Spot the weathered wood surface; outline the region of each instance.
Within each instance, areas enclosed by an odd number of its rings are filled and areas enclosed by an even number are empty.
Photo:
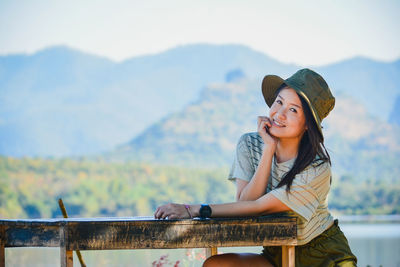
[[[201,248],[266,245],[286,246],[295,245],[297,231],[295,218],[282,215],[270,215],[253,218],[217,218],[202,220],[198,219],[180,220],[156,220],[149,217],[114,218],[89,218],[37,220],[0,220],[0,227],[3,231],[0,242],[6,247],[61,247],[61,241],[67,250],[141,249],[182,248]],[[60,238],[61,228],[65,237]]]
[[[6,240],[5,235],[5,227],[2,225],[0,225],[0,267],[6,266],[5,265],[5,244]]]
[[[197,218],[184,220],[156,220],[150,217],[112,218],[83,218],[24,220],[0,220],[0,267],[5,267],[5,247],[60,247],[60,259],[61,267],[73,267],[73,250],[137,249],[194,248],[207,248],[208,256],[217,254],[217,247],[248,246],[254,246],[269,245],[282,246],[283,266],[294,266],[294,246],[296,242],[297,231],[296,218],[290,217],[280,214],[259,217],[245,218],[216,218],[201,220]]]
[[[295,266],[295,247],[293,246],[282,246],[282,266]]]
[[[72,250],[68,250],[67,247],[68,237],[66,231],[66,227],[62,227],[64,226],[62,225],[59,230],[60,250],[60,266],[63,267],[73,267],[73,252]]]
[[[47,220],[0,220],[0,228],[2,228],[3,233],[0,237],[3,241],[6,247],[60,247],[60,239],[59,232],[61,226],[65,225],[65,222],[58,220],[52,219]]]
[[[1,267],[5,266],[5,250],[4,246],[0,243],[0,265]]]
[[[206,258],[209,258],[210,257],[218,254],[218,249],[217,247],[214,247],[210,248],[206,248]]]

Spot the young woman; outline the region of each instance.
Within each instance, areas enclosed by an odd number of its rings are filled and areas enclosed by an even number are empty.
[[[331,183],[330,157],[324,146],[321,122],[334,107],[335,100],[325,80],[317,73],[308,69],[302,69],[286,80],[274,75],[267,75],[262,82],[262,93],[267,104],[270,108],[269,117],[263,116],[258,117],[258,132],[245,134],[239,139],[233,165],[228,178],[237,182],[237,202],[233,203],[210,205],[199,205],[169,204],[158,207],[154,216],[159,219],[202,217],[255,216],[278,212],[286,212],[297,217],[298,229],[298,245],[295,249],[295,266],[356,266],[357,259],[351,252],[347,240],[328,210],[327,199]],[[281,247],[264,247],[262,254],[236,254],[232,253],[213,256],[205,261],[204,266],[281,266]]]

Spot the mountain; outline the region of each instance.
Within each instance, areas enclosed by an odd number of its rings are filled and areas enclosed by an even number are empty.
[[[257,115],[268,115],[268,108],[263,100],[258,80],[243,78],[230,83],[214,83],[205,88],[197,101],[187,106],[181,111],[168,116],[153,125],[137,137],[106,155],[108,159],[117,160],[134,160],[186,166],[205,167],[227,165],[232,164],[236,143],[242,133],[256,131],[257,121]],[[339,175],[351,174],[357,177],[361,175],[365,179],[378,176],[393,180],[394,174],[400,174],[400,167],[396,164],[400,154],[400,127],[388,123],[369,114],[367,109],[357,101],[345,94],[337,94],[336,107],[323,123],[327,146],[332,158],[335,173]]]
[[[369,113],[384,120],[388,120],[396,98],[400,93],[400,60],[388,63],[376,61],[367,58],[359,57],[321,67],[315,68],[327,81],[334,93],[341,92],[353,97],[367,108]]]
[[[182,110],[166,117],[157,122],[127,144],[119,147],[108,157],[116,159],[149,161],[169,164],[210,165],[225,165],[231,162],[236,140],[242,132],[253,130],[257,119],[257,115],[265,113],[266,109],[258,89],[258,82],[252,82],[247,79],[242,79],[234,83],[214,83],[205,88],[197,101],[187,106]]]
[[[264,74],[272,73],[287,77],[301,67],[281,63],[261,53],[240,45],[217,45],[197,44],[178,47],[156,54],[137,57],[121,62],[117,62],[62,46],[49,48],[30,55],[16,55],[0,56],[0,154],[12,156],[74,156],[100,153],[108,151],[137,137],[157,122],[197,101],[204,87],[213,83],[234,82],[246,77],[254,83],[253,87],[258,89]],[[335,94],[343,93],[356,100],[365,107],[369,114],[383,120],[388,120],[396,96],[400,95],[400,61],[385,63],[363,58],[354,58],[314,69],[323,74]]]
[[[395,101],[395,103],[392,110],[389,118],[389,122],[400,126],[400,95],[398,95]]]
[[[240,68],[243,72],[252,77],[260,76],[266,69],[272,69],[283,76],[295,70],[295,66],[281,64],[265,55],[240,45],[224,45],[218,46],[205,44],[178,47],[159,54],[137,57],[118,63],[99,57],[87,54],[65,47],[55,47],[44,50],[32,55],[12,55],[0,57],[0,132],[0,154],[14,156],[61,156],[91,154],[111,149],[117,145],[127,141],[153,123],[169,113],[179,110],[197,97],[200,90],[205,84],[216,81],[224,81],[226,72]]]
[[[78,154],[87,152],[95,149],[100,141],[104,141],[101,135],[95,133],[107,128],[107,124],[102,123],[101,117],[107,112],[95,98],[101,98],[102,87],[101,80],[104,74],[114,67],[114,63],[106,59],[86,54],[64,47],[54,47],[30,56],[24,55],[2,56],[0,60],[0,153],[7,155],[65,155],[73,151]]]

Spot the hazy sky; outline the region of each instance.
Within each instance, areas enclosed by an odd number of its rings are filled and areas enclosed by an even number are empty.
[[[21,53],[31,53],[50,46],[62,44],[119,61],[134,56],[160,52],[179,45],[198,43],[224,44],[229,43],[243,44],[286,63],[295,63],[305,66],[320,65],[359,55],[386,61],[391,61],[400,58],[400,1],[370,0],[303,0],[284,1],[250,0],[123,0],[118,1],[84,0],[47,0],[0,0],[0,54]]]

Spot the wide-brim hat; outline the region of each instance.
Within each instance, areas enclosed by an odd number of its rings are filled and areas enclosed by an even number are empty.
[[[265,101],[270,108],[275,100],[277,90],[284,84],[294,89],[307,103],[311,111],[320,132],[322,135],[322,129],[321,122],[329,113],[333,108],[335,104],[335,99],[332,94],[328,85],[321,75],[309,69],[301,69],[287,79],[283,79],[276,75],[266,75],[263,80],[262,85],[262,91]]]

